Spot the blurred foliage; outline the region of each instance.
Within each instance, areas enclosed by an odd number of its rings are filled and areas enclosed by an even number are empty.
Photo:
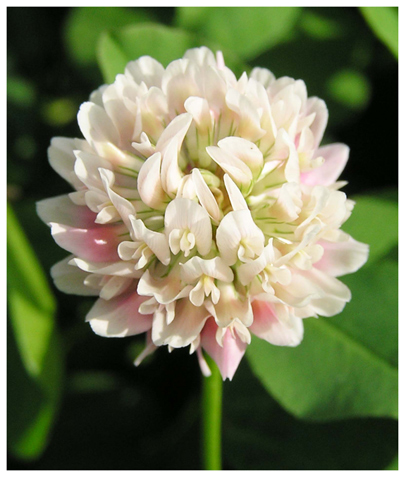
[[[100,41],[98,47],[98,54],[100,66],[106,82],[113,82],[117,74],[123,71],[128,62],[143,55],[149,55],[166,65],[172,61],[183,56],[184,52],[188,49],[200,45],[195,39],[185,31],[156,24],[143,24],[145,25],[130,26],[122,29],[114,33],[106,32],[100,37]]]
[[[397,59],[398,55],[398,7],[360,7],[361,12],[368,23],[379,39],[380,38],[392,52]]]
[[[7,279],[7,296],[9,313],[8,334],[9,353],[8,358],[8,372],[10,377],[8,389],[8,442],[10,450],[17,456],[27,459],[37,458],[45,447],[50,429],[53,424],[59,401],[63,371],[62,357],[58,345],[58,338],[55,321],[55,301],[39,264],[24,235],[10,206],[8,206],[7,215]]]
[[[204,45],[223,51],[226,63],[238,74],[255,66],[267,67],[277,75],[304,79],[310,96],[316,95],[326,100],[330,115],[325,142],[340,141],[350,145],[352,155],[342,177],[350,183],[344,189],[357,203],[345,229],[358,240],[370,243],[370,258],[363,270],[342,279],[352,290],[353,298],[339,317],[305,321],[305,341],[296,349],[278,349],[254,339],[233,381],[224,383],[224,462],[226,470],[368,470],[397,468],[397,278],[397,74],[397,7],[330,8],[152,7],[8,7],[7,14],[8,198],[17,217],[8,218],[9,254],[8,399],[9,469],[56,470],[198,469],[200,465],[200,372],[196,360],[184,349],[170,354],[161,348],[136,369],[131,362],[144,344],[141,336],[118,341],[99,338],[82,321],[93,300],[65,295],[48,286],[42,272],[67,254],[55,244],[34,210],[36,200],[69,192],[69,186],[48,166],[46,151],[52,136],[81,137],[75,116],[81,102],[104,81],[110,82],[128,61],[146,53],[166,64],[194,45]]]

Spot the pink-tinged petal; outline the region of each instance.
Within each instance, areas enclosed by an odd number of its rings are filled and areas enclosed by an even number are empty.
[[[365,264],[368,258],[369,250],[369,245],[357,241],[350,237],[347,241],[337,242],[328,242],[322,240],[318,242],[323,247],[324,251],[322,258],[314,264],[316,268],[331,275],[336,277],[355,272]]]
[[[244,354],[247,344],[242,342],[237,333],[236,332],[234,337],[229,329],[227,329],[223,337],[223,348],[219,345],[216,339],[216,332],[218,327],[213,319],[209,319],[206,323],[201,333],[201,345],[204,349],[216,363],[221,373],[223,380],[228,379],[232,380],[233,377]]]
[[[154,352],[157,348],[152,341],[150,329],[147,333],[146,338],[146,345],[144,349],[137,357],[134,362],[134,366],[139,366],[145,358]]]
[[[104,337],[122,337],[136,335],[148,331],[152,325],[152,315],[143,315],[138,312],[139,307],[147,298],[140,296],[135,292],[131,292],[108,301],[100,298],[98,299],[87,315],[86,320],[90,325],[95,333]]]
[[[326,160],[321,166],[310,171],[301,174],[301,183],[312,186],[317,185],[330,186],[337,180],[344,169],[348,160],[349,154],[349,149],[346,145],[337,143],[321,147],[315,152],[314,157],[322,157]]]
[[[202,373],[205,377],[209,377],[212,373],[203,355],[202,348],[199,346],[196,351],[196,354],[198,359],[198,363],[200,367]]]
[[[73,227],[84,228],[93,227],[97,214],[93,212],[86,206],[81,206],[74,204],[68,195],[63,195],[39,201],[36,205],[38,214],[42,221],[49,225],[52,223],[58,223]]]
[[[254,323],[248,328],[251,332],[260,338],[265,340],[274,345],[281,346],[297,346],[302,340],[304,331],[302,319],[285,313],[279,318],[277,317],[283,313],[278,314],[278,311],[273,304],[262,301],[254,301],[252,304],[254,315]]]
[[[56,223],[51,223],[51,231],[54,239],[59,246],[72,253],[86,260],[97,262],[111,262],[118,261],[117,247],[120,242],[119,235],[123,230],[123,226],[99,226],[95,223],[92,228],[85,229],[67,226]]]

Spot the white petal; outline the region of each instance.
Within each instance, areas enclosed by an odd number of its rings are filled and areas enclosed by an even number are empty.
[[[136,83],[140,84],[143,81],[148,87],[155,86],[160,87],[163,74],[165,70],[163,66],[157,61],[153,58],[149,56],[142,56],[136,60],[128,63],[125,70],[125,74],[133,79]]]
[[[146,270],[139,281],[137,290],[140,295],[149,296],[153,296],[158,303],[166,305],[173,301],[187,296],[192,288],[191,286],[186,287],[181,283],[179,275],[175,267],[170,274],[164,278],[156,278],[152,276],[149,270]]]
[[[213,120],[211,115],[208,101],[204,98],[196,97],[189,97],[185,102],[185,108],[188,113],[192,115],[195,123],[199,132],[207,134],[211,129],[213,124]]]
[[[266,131],[261,128],[260,123],[260,118],[257,110],[256,109],[247,97],[241,94],[235,89],[228,89],[226,96],[226,102],[228,107],[240,117],[238,124],[237,131],[238,135],[254,142],[258,140],[265,135]]]
[[[193,48],[186,51],[183,57],[185,59],[187,59],[194,63],[198,64],[200,66],[207,65],[216,66],[216,60],[213,53],[209,48],[205,47],[200,47],[198,48]]]
[[[298,218],[302,205],[300,185],[294,182],[289,182],[282,185],[276,202],[269,210],[270,215],[277,218],[281,221],[288,222],[292,222]]]
[[[133,279],[131,278],[116,276],[112,276],[114,277],[109,278],[107,282],[100,291],[100,298],[105,300],[109,300],[113,298],[118,296],[128,289],[129,286],[133,283]]]
[[[311,126],[312,131],[314,136],[314,142],[316,148],[319,145],[323,136],[327,124],[328,118],[328,111],[326,105],[324,101],[315,97],[313,97],[308,99],[306,106],[306,114],[309,115],[316,112],[316,116]]]
[[[154,316],[152,328],[152,339],[155,345],[159,346],[164,345],[169,345],[174,348],[184,347],[190,345],[197,337],[200,333],[207,319],[210,315],[208,311],[203,307],[195,307],[187,298],[178,301],[176,304],[175,319],[168,325],[163,315],[157,314]]]
[[[163,156],[162,164],[161,169],[161,181],[162,187],[168,195],[172,198],[174,198],[180,186],[183,175],[179,167],[178,160],[178,155],[179,153],[177,139],[175,136],[169,143],[166,147]]]
[[[263,157],[262,153],[254,143],[243,138],[239,137],[228,137],[223,139],[218,142],[218,146],[223,150],[225,150],[230,154],[244,162],[251,170],[253,174],[257,177],[263,165]]]
[[[166,236],[162,233],[160,233],[147,229],[141,219],[135,219],[135,216],[130,216],[130,219],[136,238],[144,241],[157,257],[164,265],[168,265],[170,261],[170,252]]]
[[[165,206],[165,201],[168,199],[162,187],[161,180],[161,153],[157,152],[147,159],[141,168],[139,172],[137,184],[139,193],[142,201],[150,207],[156,209],[163,209]]]
[[[188,113],[184,113],[175,117],[171,122],[165,129],[161,135],[156,145],[156,150],[162,153],[172,140],[176,138],[177,148],[178,146],[178,151],[180,150],[183,140],[188,130],[193,119],[192,115]]]
[[[217,279],[226,282],[233,282],[234,275],[230,267],[227,266],[219,256],[209,260],[205,260],[196,256],[182,264],[181,275],[182,279],[187,283],[192,283],[194,282],[203,275]]]
[[[101,275],[115,275],[119,276],[128,277],[139,278],[142,273],[134,269],[134,265],[129,262],[118,262],[110,263],[96,262],[92,262],[78,258],[75,258],[71,261],[75,264],[81,269],[90,273],[95,273]]]
[[[238,268],[238,277],[242,285],[246,286],[250,284],[254,280],[257,275],[263,271],[267,264],[266,256],[263,252],[257,259],[241,264]]]
[[[111,201],[128,229],[130,228],[129,216],[135,214],[135,210],[132,204],[126,199],[115,192],[111,188],[114,183],[115,178],[113,172],[106,169],[100,169],[99,171],[103,184],[108,195]]]
[[[99,168],[112,169],[110,162],[104,159],[99,156],[81,151],[75,151],[76,162],[75,163],[74,170],[77,176],[87,188],[92,189],[103,189],[103,185],[100,177]]]
[[[214,196],[210,189],[204,180],[202,175],[198,169],[194,168],[192,171],[192,179],[195,186],[196,193],[199,200],[202,205],[206,210],[215,223],[215,225],[219,223],[222,217],[222,213]]]
[[[224,174],[223,178],[226,189],[232,206],[234,211],[239,210],[248,210],[248,206],[240,190],[233,180],[232,180],[228,174]]]
[[[51,269],[51,275],[57,289],[65,293],[78,295],[91,296],[97,296],[100,291],[87,287],[84,282],[89,273],[84,272],[74,265],[68,264],[74,256],[70,256],[55,264]]]
[[[165,213],[165,232],[168,238],[173,230],[179,230],[183,231],[188,230],[193,234],[196,240],[196,246],[199,253],[204,256],[208,254],[211,248],[212,240],[212,230],[210,218],[205,209],[195,202],[191,200],[182,198],[177,198],[169,203]]]
[[[248,297],[244,297],[237,293],[233,285],[231,284],[219,283],[220,294],[220,298],[217,304],[215,305],[210,301],[206,299],[205,306],[215,319],[218,326],[223,327],[229,326],[234,320],[239,319],[243,325],[250,326],[253,321],[253,314],[249,298]]]
[[[88,143],[103,157],[105,148],[107,143],[118,144],[119,142],[119,135],[116,128],[104,109],[96,104],[89,102],[85,102],[80,107],[78,115],[78,122],[81,130]]]
[[[220,148],[216,146],[210,146],[205,149],[210,156],[225,172],[229,174],[234,181],[240,186],[248,187],[250,185],[253,178],[252,173],[250,169],[243,161],[229,153],[227,150]]]
[[[223,218],[217,230],[216,237],[216,242],[221,256],[227,265],[233,265],[238,260],[238,252],[243,240],[246,246],[252,246],[257,256],[262,253],[264,246],[264,236],[262,232],[253,221],[250,210],[238,210],[229,213]]]
[[[83,148],[87,146],[86,142],[75,139],[60,137],[55,137],[51,139],[51,144],[48,150],[48,156],[51,167],[62,177],[72,185],[75,189],[79,189],[83,188],[83,184],[78,179],[74,171],[74,166],[76,159],[73,151],[77,149],[80,144]]]
[[[254,67],[249,76],[257,81],[261,84],[266,88],[272,83],[275,81],[275,76],[268,69],[259,67]]]

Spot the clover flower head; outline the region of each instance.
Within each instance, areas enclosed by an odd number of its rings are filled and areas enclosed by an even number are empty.
[[[224,379],[232,378],[253,334],[274,345],[297,346],[303,338],[303,319],[320,315],[327,317],[340,313],[350,298],[350,291],[337,277],[357,270],[367,261],[368,247],[353,239],[339,228],[350,216],[354,203],[339,189],[346,183],[337,181],[348,159],[349,148],[341,143],[319,146],[327,123],[328,112],[322,99],[307,96],[305,82],[285,77],[277,79],[265,68],[256,68],[238,78],[225,65],[222,55],[204,47],[186,51],[183,58],[172,62],[166,68],[148,55],[129,63],[113,84],[101,86],[80,108],[77,121],[85,139],[53,138],[49,150],[50,165],[74,188],[70,194],[38,202],[38,214],[50,226],[55,242],[72,254],[51,269],[56,287],[65,292],[99,297],[86,317],[95,333],[108,337],[121,337],[146,333],[147,345],[136,364],[157,347],[165,345],[170,349],[190,346],[190,352],[197,354],[203,373],[209,373],[202,352],[202,348],[215,360]]]

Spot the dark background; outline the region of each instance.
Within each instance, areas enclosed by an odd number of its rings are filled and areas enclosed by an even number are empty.
[[[58,319],[66,360],[63,400],[48,447],[38,460],[28,462],[9,457],[8,469],[56,470],[195,469],[199,468],[199,401],[201,377],[195,356],[189,357],[187,349],[170,353],[161,348],[138,368],[133,368],[132,361],[143,347],[143,339],[138,337],[121,340],[101,339],[82,321],[93,300],[63,295],[54,288],[58,303]],[[67,47],[66,30],[73,8],[13,7],[7,9],[8,75],[8,116],[7,139],[8,197],[45,271],[67,254],[55,245],[47,229],[35,214],[35,201],[70,191],[68,186],[48,165],[46,151],[52,136],[78,137],[80,133],[76,121],[77,108],[103,81],[95,61],[79,64]],[[350,160],[343,176],[349,183],[344,190],[350,196],[379,189],[397,189],[398,127],[398,64],[383,44],[374,37],[357,8],[322,8],[316,12],[345,26],[344,38],[322,41],[303,34],[299,39],[279,45],[250,62],[250,66],[265,66],[278,75],[305,79],[310,94],[325,98],[330,110],[327,142],[336,141],[348,144],[351,149]],[[383,469],[392,461],[397,440],[397,424],[389,419],[356,419],[323,424],[306,423],[291,416],[272,400],[250,371],[244,359],[232,383],[226,382],[224,388],[224,469]],[[362,73],[369,84],[367,98],[362,105],[350,106],[324,94],[328,71],[343,67],[351,49],[357,42]],[[175,8],[139,8],[159,22],[171,25],[175,17]],[[261,443],[251,446],[256,434],[265,435]]]

